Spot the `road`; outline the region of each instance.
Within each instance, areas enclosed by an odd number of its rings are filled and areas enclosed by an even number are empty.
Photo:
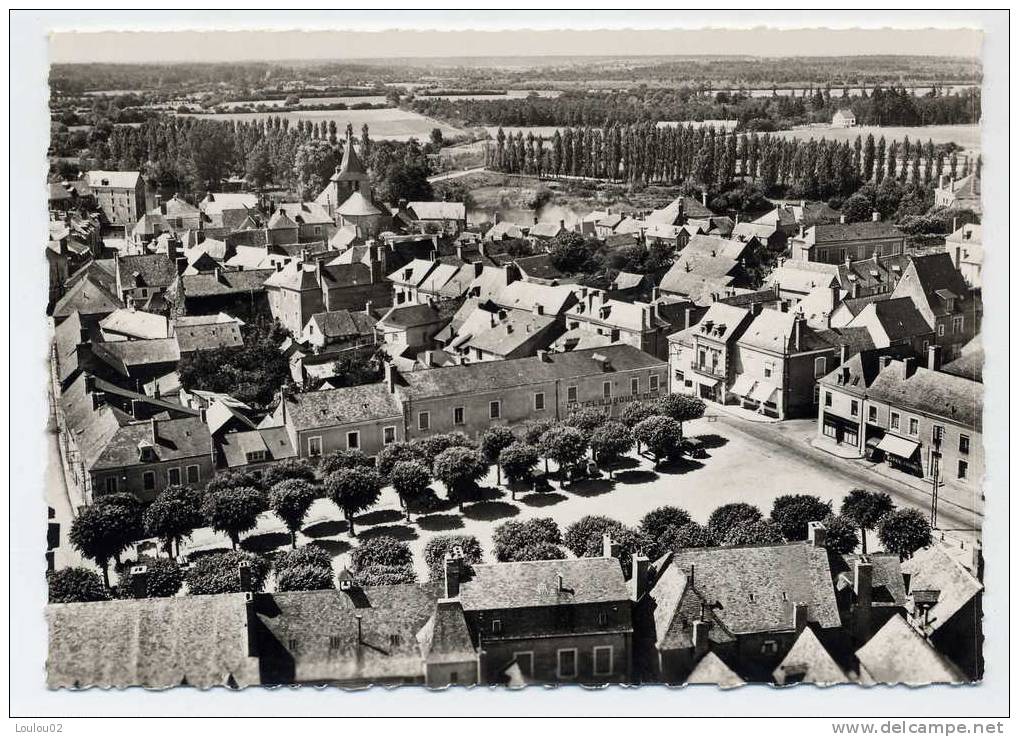
[[[447,172],[429,177],[428,178],[429,183],[439,182],[459,178],[481,172],[487,171],[487,167],[483,165],[466,169]]]

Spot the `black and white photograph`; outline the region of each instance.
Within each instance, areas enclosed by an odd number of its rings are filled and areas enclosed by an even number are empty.
[[[469,701],[496,693],[523,717],[533,695],[551,703],[585,685],[636,696],[650,686],[678,714],[706,692],[732,717],[749,691],[780,709],[805,691],[822,715],[826,697],[863,705],[874,691],[947,700],[1009,679],[984,661],[1006,643],[986,636],[985,568],[1008,566],[1007,534],[985,540],[984,515],[1007,527],[1007,230],[993,230],[985,269],[983,217],[1007,218],[1007,148],[985,144],[985,21],[800,29],[786,10],[754,33],[727,22],[649,27],[616,23],[552,30],[485,30],[486,11],[461,11],[457,28],[405,29],[392,11],[375,31],[349,29],[340,10],[313,27],[293,19],[235,31],[227,13],[220,29],[76,26],[76,12],[60,12],[46,40],[44,146],[30,152],[36,168],[11,186],[32,191],[32,224],[48,217],[48,231],[19,239],[37,277],[33,299],[11,306],[12,342],[21,323],[38,323],[28,374],[41,394],[31,425],[42,461],[17,490],[46,514],[10,515],[38,546],[19,558],[46,598],[28,617],[44,631],[45,660],[18,664],[33,687],[98,708],[121,691],[201,694],[224,710],[269,687],[343,704],[386,688],[383,697]],[[996,346],[997,429],[984,432],[985,346]]]

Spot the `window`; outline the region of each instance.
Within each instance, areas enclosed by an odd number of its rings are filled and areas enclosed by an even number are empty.
[[[200,482],[200,467],[197,465],[189,465],[186,469],[186,474],[187,482],[191,484]]]
[[[909,418],[909,435],[917,436],[919,432],[919,424],[917,418]]]
[[[557,652],[557,676],[561,679],[571,679],[577,676],[577,649],[559,649]]]
[[[970,439],[968,435],[960,434],[959,439],[959,444],[958,449],[960,454],[969,454],[970,448]]]
[[[153,490],[155,487],[155,473],[150,471],[143,473],[143,490]]]
[[[490,419],[499,419],[501,416],[501,403],[498,399],[489,403],[489,407]]]
[[[577,402],[577,386],[567,386],[567,401],[573,403]]]
[[[608,624],[608,616],[607,612],[598,612],[598,624],[603,626]]]
[[[359,431],[349,431],[346,436],[347,448],[352,450],[359,449],[360,445],[359,438]]]
[[[453,411],[453,425],[465,425],[465,407],[455,407]]]
[[[968,476],[968,462],[964,460],[958,460],[958,466],[957,479],[966,479]]]
[[[502,622],[498,619],[494,619],[491,624],[492,634],[502,634]]]
[[[778,646],[777,641],[773,640],[766,640],[762,643],[761,650],[761,654],[773,654],[777,653]]]
[[[938,325],[937,329],[937,333],[938,337],[943,337],[945,334],[945,326],[943,323]]]
[[[835,425],[829,422],[825,422],[823,426],[823,433],[826,437],[835,438],[837,437],[837,429]]]
[[[388,426],[383,428],[383,445],[388,445],[396,442],[396,430],[395,426]]]
[[[322,438],[318,435],[313,437],[309,437],[307,441],[308,447],[308,455],[311,457],[317,457],[322,455]]]
[[[117,477],[108,477],[105,481],[105,485],[106,493],[117,493]]]
[[[890,425],[891,429],[896,430],[900,429],[900,417],[899,413],[892,411],[890,414]]]
[[[652,393],[659,391],[660,385],[660,377],[657,375],[651,375],[649,378],[649,391]]]
[[[815,358],[814,365],[814,377],[819,378],[823,376],[826,372],[826,359],[824,356]]]
[[[594,675],[608,675],[612,673],[613,669],[613,646],[597,646],[593,648],[593,671]]]
[[[955,316],[952,321],[953,329],[953,333],[959,333],[963,332],[964,326],[964,316]]]
[[[849,445],[856,446],[858,443],[858,433],[854,430],[846,429],[843,438],[843,442]]]
[[[772,376],[774,363],[769,362],[764,365],[763,373],[765,378],[771,378]]]
[[[871,404],[868,408],[868,420],[871,422],[876,422],[878,418],[878,408]]]
[[[458,683],[458,671],[451,671],[449,677],[449,683],[454,684]]]
[[[944,427],[936,424],[932,426],[932,441],[936,446],[942,442],[944,435]]]
[[[517,664],[523,676],[528,677],[533,677],[533,664],[534,660],[533,651],[525,651],[521,652],[514,652],[513,657]]]
[[[604,381],[603,384],[603,397],[607,399],[612,397],[612,385],[610,381]]]
[[[314,234],[316,235],[320,235],[322,231],[322,230],[321,226],[316,225],[315,227],[314,225]]]
[[[171,485],[179,485],[181,482],[181,468],[170,468],[167,473],[168,479],[168,483]]]
[[[254,451],[246,452],[246,461],[249,463],[253,463],[265,461],[267,458],[266,451],[262,450],[258,450]]]
[[[853,416],[857,416],[859,412],[859,404],[857,400],[851,400],[850,405],[850,414]]]
[[[842,248],[844,249],[840,249],[840,261],[845,262],[847,259],[847,249]]]
[[[924,340],[922,346],[923,354],[926,355],[928,351],[930,344],[929,340]]]
[[[534,408],[536,411],[545,410],[545,395],[542,391],[534,394]]]
[[[430,413],[426,411],[423,412],[419,412],[418,417],[418,430],[430,430]]]
[[[635,396],[639,394],[639,377],[632,377],[630,383],[631,395]]]
[[[831,407],[833,402],[832,393],[829,391],[825,391],[825,399],[824,403],[826,407]]]

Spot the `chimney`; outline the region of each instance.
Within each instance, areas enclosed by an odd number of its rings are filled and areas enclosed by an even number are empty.
[[[794,340],[794,347],[797,352],[799,352],[801,348],[801,325],[803,321],[802,314],[800,313],[796,313],[793,318]]]
[[[258,655],[258,638],[259,624],[256,611],[254,593],[248,592],[245,597],[245,605],[248,657],[254,657]]]
[[[544,307],[540,302],[535,302],[532,307],[533,314],[538,315],[544,315]]]
[[[853,588],[855,595],[852,611],[852,625],[856,642],[863,642],[870,637],[871,613],[873,598],[872,592],[873,584],[873,563],[864,557],[855,561],[853,573]]]
[[[252,572],[250,566],[242,562],[238,567],[238,571],[240,586],[240,590],[243,592],[252,592],[253,588],[252,581]]]
[[[389,393],[395,393],[398,374],[395,363],[387,362],[384,369],[385,375],[385,380]]]
[[[500,213],[498,210],[493,213],[493,224],[497,224],[499,223],[501,218]]]
[[[462,571],[462,557],[450,552],[445,555],[444,562],[444,598],[455,598],[459,596]]]
[[[148,573],[147,566],[143,565],[135,565],[130,568],[132,594],[133,598],[142,599],[147,597],[147,591]]]
[[[702,620],[693,621],[692,634],[694,654],[694,662],[698,661],[709,651],[709,634],[711,626],[710,622]]]
[[[437,252],[439,247],[439,238],[437,234],[433,234],[431,237],[432,246],[433,250]]]
[[[841,214],[839,220],[840,224],[845,224],[846,222],[846,216],[845,214]]]
[[[882,370],[890,365],[892,358],[890,355],[881,355],[879,361]]]
[[[561,231],[565,229],[565,221],[564,219],[560,219],[559,223]]]
[[[915,359],[912,357],[902,358],[900,362],[901,379],[905,380],[911,377],[915,372]]]
[[[637,602],[641,600],[648,590],[649,584],[649,574],[650,562],[647,556],[640,554],[634,554],[632,557],[632,572],[630,584],[632,601]]]
[[[826,527],[822,522],[816,521],[812,521],[808,523],[808,541],[812,547],[825,547],[826,539]]]
[[[881,220],[879,211],[875,210],[872,213],[872,214],[871,218],[873,222],[877,222]]]
[[[805,199],[801,199],[800,201],[800,205],[801,209],[805,209],[806,207],[806,201]]]
[[[941,346],[935,345],[928,346],[927,365],[928,370],[933,371],[938,371],[941,367]]]
[[[689,569],[686,573],[686,583],[687,587],[693,587],[695,582],[695,567],[692,563]]]
[[[545,363],[551,362],[551,358],[548,350],[538,350],[536,355],[540,362],[547,362]]]
[[[805,236],[805,226],[801,223],[799,227],[799,238],[803,239]]]
[[[707,207],[707,193],[706,191],[702,191],[701,198],[702,206]]]
[[[152,417],[150,420],[150,426],[151,442],[154,446],[158,443],[158,426],[156,418]]]
[[[848,358],[848,346],[844,343],[840,345],[840,349],[839,360],[840,366],[845,364]]]
[[[693,310],[690,306],[684,309],[684,329],[691,327],[692,323],[692,316]]]
[[[605,532],[602,537],[602,557],[609,558],[619,558],[621,548],[618,542],[614,541],[610,533],[609,532]]]
[[[793,606],[793,629],[798,635],[806,628],[808,615],[808,604],[803,602],[796,602]]]

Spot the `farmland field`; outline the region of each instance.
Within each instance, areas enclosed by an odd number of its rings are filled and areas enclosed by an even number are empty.
[[[349,121],[358,135],[362,125],[367,123],[372,137],[377,139],[406,140],[413,137],[423,140],[427,139],[433,128],[439,128],[446,137],[458,136],[462,131],[449,125],[410,111],[393,108],[386,109],[317,111],[266,112],[256,113],[221,113],[193,116],[205,119],[227,121],[235,120],[246,121],[256,121],[272,115],[288,119],[292,123],[298,120],[309,120],[313,122],[325,122],[335,120],[339,131],[343,130]]]
[[[967,151],[980,152],[980,125],[966,124],[964,125],[942,125],[911,127],[895,126],[864,126],[849,128],[832,128],[828,127],[774,132],[770,135],[803,140],[824,138],[841,142],[847,140],[851,142],[859,135],[865,139],[868,134],[873,134],[876,140],[882,134],[887,141],[896,140],[900,141],[907,136],[912,141],[920,140],[926,142],[929,138],[936,144],[954,142]]]
[[[368,95],[364,96],[304,97],[300,97],[299,106],[304,107],[337,104],[353,105],[365,103],[376,105],[386,103],[386,98],[381,95]],[[247,106],[254,107],[261,105],[268,107],[284,107],[285,99],[260,99],[256,100],[232,101],[223,104],[229,107]]]

